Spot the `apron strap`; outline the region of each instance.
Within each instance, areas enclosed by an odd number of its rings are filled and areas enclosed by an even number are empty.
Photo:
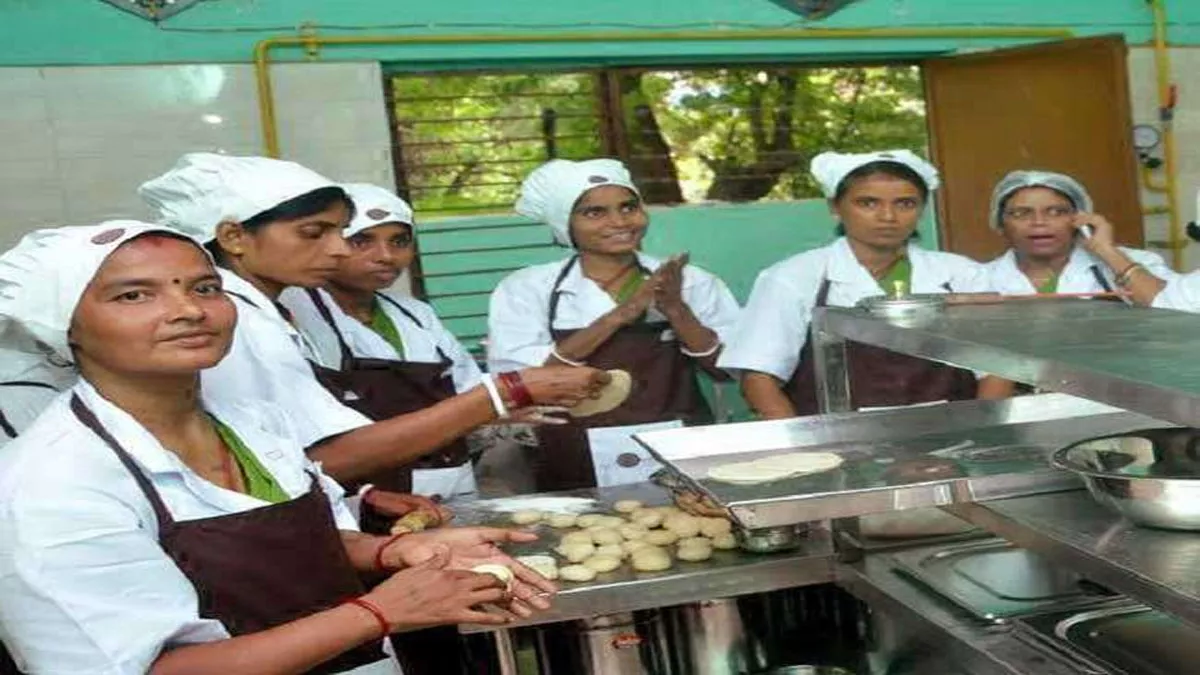
[[[0,430],[11,439],[17,438],[18,434],[16,430],[3,414],[3,411],[0,411]]]
[[[814,307],[823,308],[827,306],[828,297],[831,287],[831,282],[827,277],[822,279],[814,303]]]
[[[396,300],[382,293],[376,293],[376,297],[396,308],[400,312],[417,327],[425,330],[424,326],[416,316]],[[435,349],[440,359],[445,363],[452,364],[453,362],[439,345],[434,344]]]
[[[233,291],[225,290],[224,291],[225,294],[239,299],[253,307],[258,308],[258,305],[254,301],[242,294]]]
[[[1098,265],[1094,264],[1089,267],[1091,273],[1104,292],[1114,292],[1114,290],[1101,271]]]
[[[554,329],[553,325],[556,319],[558,307],[561,295],[560,289],[561,285],[572,269],[577,263],[579,259],[579,255],[573,255],[564,266],[556,278],[552,286],[548,311],[548,329],[552,334]]]
[[[77,419],[108,445],[131,474],[138,486],[151,504],[161,528],[171,527],[175,522],[160,495],[142,470],[120,444],[105,428],[76,393],[72,398],[70,406]]]
[[[329,326],[333,332],[337,340],[339,346],[341,357],[341,370],[346,370],[353,359],[353,355],[336,323],[336,320],[320,295],[319,290],[310,288],[305,290],[321,316]]]

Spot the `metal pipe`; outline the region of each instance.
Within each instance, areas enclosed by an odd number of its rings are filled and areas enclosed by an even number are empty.
[[[391,44],[414,45],[574,43],[596,42],[749,41],[763,40],[842,39],[1060,39],[1072,37],[1073,32],[1066,28],[1030,27],[1006,27],[1002,28],[884,28],[850,29],[814,28],[808,29],[714,30],[623,32],[603,32],[528,34],[472,34],[407,36],[391,35],[365,36],[319,36],[310,34],[267,38],[256,43],[253,52],[265,155],[279,157],[278,130],[272,84],[269,71],[271,49],[283,47],[303,47],[312,57],[320,46],[375,45]]]
[[[1174,106],[1169,49],[1167,41],[1167,19],[1164,0],[1148,0],[1154,19],[1154,48],[1159,106],[1159,117],[1163,135],[1163,144],[1165,187],[1169,222],[1168,243],[1171,253],[1172,266],[1177,272],[1182,269],[1184,262],[1184,250],[1187,244],[1182,225],[1178,200],[1178,181],[1176,149],[1176,138],[1173,127]]]

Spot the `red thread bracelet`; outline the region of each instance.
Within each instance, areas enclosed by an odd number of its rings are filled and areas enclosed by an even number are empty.
[[[390,625],[381,609],[373,603],[361,597],[348,600],[342,604],[351,604],[359,607],[371,613],[378,622],[380,629],[380,640],[386,639],[390,633]]]
[[[535,402],[527,387],[518,373],[514,372],[506,372],[499,375],[500,380],[504,384],[507,391],[511,398],[515,408],[525,408],[533,406]]]
[[[392,536],[388,539],[378,548],[374,557],[374,569],[379,572],[387,572],[383,562],[383,556],[384,552],[389,546],[408,533],[401,533]]]

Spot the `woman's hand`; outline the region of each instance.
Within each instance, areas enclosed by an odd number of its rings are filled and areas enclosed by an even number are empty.
[[[383,515],[399,518],[415,511],[424,511],[433,516],[434,527],[447,523],[453,518],[453,513],[447,508],[426,497],[413,494],[393,492],[372,488],[365,493],[362,498],[363,502]]]
[[[655,273],[655,305],[668,317],[687,308],[682,296],[683,270],[689,260],[689,254],[685,253],[669,258]]]
[[[585,367],[573,367],[545,366],[521,371],[520,376],[534,402],[541,405],[570,408],[584,400],[596,396],[602,388],[610,382],[611,378],[606,371]]]
[[[1090,237],[1081,234],[1080,242],[1086,250],[1098,254],[1108,253],[1116,250],[1114,227],[1105,217],[1097,214],[1084,212],[1075,215],[1072,224],[1078,231],[1085,226],[1090,226],[1092,232]]]
[[[557,592],[557,587],[551,582],[501,551],[497,543],[537,541],[537,536],[531,533],[499,528],[471,527],[455,527],[406,535],[390,545],[383,553],[381,559],[386,567],[420,566],[431,559],[445,558],[447,568],[467,570],[482,564],[501,564],[513,570],[514,578],[511,593],[505,608],[518,616],[527,617],[537,610],[547,610],[550,605],[546,597]]]
[[[503,582],[493,575],[470,572],[451,566],[449,555],[445,549],[433,551],[421,563],[397,572],[363,597],[381,610],[393,633],[436,626],[464,623],[491,624],[496,625],[508,622],[511,618],[504,614],[486,612],[479,608],[482,604],[502,606],[510,602]]]
[[[659,274],[656,273],[643,281],[642,285],[626,300],[609,312],[608,316],[620,326],[626,326],[634,324],[642,318],[655,300],[657,290],[661,282]],[[641,274],[636,269],[634,273]]]

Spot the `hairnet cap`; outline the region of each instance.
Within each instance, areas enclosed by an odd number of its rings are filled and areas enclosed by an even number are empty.
[[[52,353],[69,362],[72,357],[67,336],[73,314],[87,287],[107,257],[125,242],[147,233],[160,232],[182,237],[183,234],[165,227],[136,221],[115,220],[93,225],[38,230],[25,235],[17,245],[0,256],[0,335],[4,336],[4,347],[27,350],[42,345],[49,349],[41,352],[44,356]]]
[[[514,209],[520,214],[547,224],[551,227],[555,241],[565,246],[572,246],[569,230],[570,216],[575,205],[586,192],[594,188],[606,185],[615,185],[629,189],[640,197],[640,193],[634,184],[630,173],[620,161],[609,159],[594,159],[585,161],[553,160],[535,169],[522,183],[520,195]]]
[[[930,163],[909,150],[899,149],[864,153],[848,153],[826,152],[817,155],[812,161],[810,167],[811,173],[821,187],[826,198],[833,198],[844,180],[850,173],[865,165],[878,162],[889,162],[906,166],[920,176],[929,191],[936,190],[940,186],[939,174],[936,168]]]
[[[1002,227],[1002,212],[1005,201],[1018,190],[1031,187],[1041,187],[1051,189],[1061,194],[1071,201],[1076,210],[1090,213],[1093,209],[1093,201],[1083,185],[1070,176],[1054,172],[1035,170],[1019,170],[1008,173],[994,188],[990,204],[990,224],[995,230]]]
[[[185,233],[202,242],[213,240],[219,223],[226,221],[241,222],[290,200],[318,189],[337,186],[332,181],[311,170],[292,162],[261,157],[240,157],[209,153],[190,153],[183,156],[171,170],[139,186],[138,192],[145,202],[159,213],[159,222]]]
[[[355,204],[355,215],[343,234],[347,238],[371,228],[388,223],[400,223],[412,225],[414,220],[413,210],[407,202],[387,189],[371,184],[354,183],[340,185]]]

